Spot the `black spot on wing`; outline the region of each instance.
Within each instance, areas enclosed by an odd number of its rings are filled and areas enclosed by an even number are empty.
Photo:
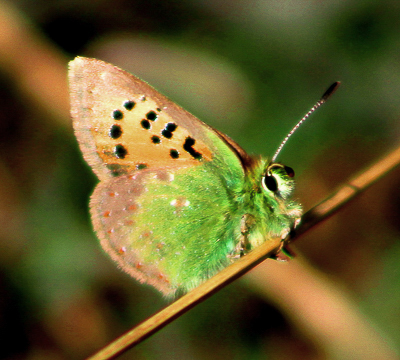
[[[164,128],[168,131],[173,132],[176,130],[177,126],[175,123],[167,123],[166,127]]]
[[[157,120],[158,116],[156,112],[154,111],[150,111],[146,114],[146,118],[151,121],[153,121]]]
[[[134,101],[128,100],[124,102],[123,105],[124,106],[126,110],[130,111],[131,110],[135,107],[136,103]]]
[[[151,124],[150,123],[147,119],[143,119],[142,121],[141,119],[141,124],[142,128],[147,129],[145,130],[149,130],[151,128]]]
[[[171,139],[172,137],[172,132],[168,131],[164,129],[161,133],[164,138]]]
[[[168,138],[166,139],[171,139],[173,135],[173,132],[176,130],[177,126],[175,123],[167,123],[164,129],[163,129],[161,133],[163,137]]]
[[[109,131],[109,136],[113,139],[118,139],[122,134],[122,129],[120,125],[112,125]]]
[[[144,163],[141,163],[136,165],[136,169],[139,170],[145,169],[149,166],[148,165]]]
[[[159,144],[161,141],[160,137],[156,135],[155,135],[151,137],[151,141],[155,144]]]
[[[175,149],[171,149],[170,151],[170,155],[172,159],[178,159],[179,157],[179,152]]]
[[[123,118],[123,114],[121,110],[114,110],[112,113],[112,115],[113,119],[118,120],[122,120]]]
[[[119,144],[115,146],[114,151],[116,157],[120,159],[124,159],[126,156],[128,152],[126,148],[123,145]]]
[[[183,146],[183,149],[190,154],[193,158],[198,160],[202,158],[202,154],[196,151],[193,147],[195,143],[195,139],[191,138],[192,137],[187,137]]]
[[[111,175],[114,177],[118,177],[118,176],[127,174],[128,172],[128,167],[126,166],[122,166],[118,164],[106,164],[107,168],[111,171]]]

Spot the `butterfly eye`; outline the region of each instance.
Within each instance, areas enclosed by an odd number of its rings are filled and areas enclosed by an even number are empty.
[[[295,176],[295,172],[294,171],[291,167],[285,166],[284,167],[284,168],[286,172],[288,177],[293,178]]]
[[[278,185],[277,181],[274,176],[268,175],[263,178],[263,183],[264,187],[273,192],[277,191],[278,187]]]

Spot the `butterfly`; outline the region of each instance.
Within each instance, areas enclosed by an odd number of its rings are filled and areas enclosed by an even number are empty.
[[[289,232],[299,223],[302,212],[301,206],[291,198],[294,187],[294,171],[289,167],[261,156],[250,156],[229,137],[207,125],[159,93],[145,82],[111,64],[95,59],[78,57],[69,63],[69,79],[72,115],[74,130],[85,159],[100,180],[91,197],[90,206],[93,225],[103,248],[123,270],[141,282],[150,284],[167,296],[188,292],[251,250],[271,238],[280,237],[284,240]]]

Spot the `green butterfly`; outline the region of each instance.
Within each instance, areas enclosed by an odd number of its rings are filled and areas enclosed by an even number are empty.
[[[230,138],[208,126],[137,78],[110,64],[94,59],[78,57],[70,63],[69,76],[73,125],[84,157],[100,180],[91,198],[90,206],[94,228],[105,251],[130,275],[153,286],[168,296],[191,290],[248,252],[271,238],[280,237],[284,240],[289,232],[299,223],[302,212],[300,205],[291,199],[294,186],[294,173],[292,169],[279,163],[260,156],[250,156]],[[302,121],[326,99],[325,95]]]

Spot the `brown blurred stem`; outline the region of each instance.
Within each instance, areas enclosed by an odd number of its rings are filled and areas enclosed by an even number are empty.
[[[272,255],[280,246],[280,239],[276,238],[263,244],[200,286],[157,313],[134,328],[121,336],[92,356],[89,360],[99,360],[112,359],[141,342],[186,312],[193,307],[233,281]],[[301,225],[296,230],[296,239],[312,227],[333,214],[355,197],[383,176],[400,164],[400,147],[339,188],[336,192],[304,214]]]

